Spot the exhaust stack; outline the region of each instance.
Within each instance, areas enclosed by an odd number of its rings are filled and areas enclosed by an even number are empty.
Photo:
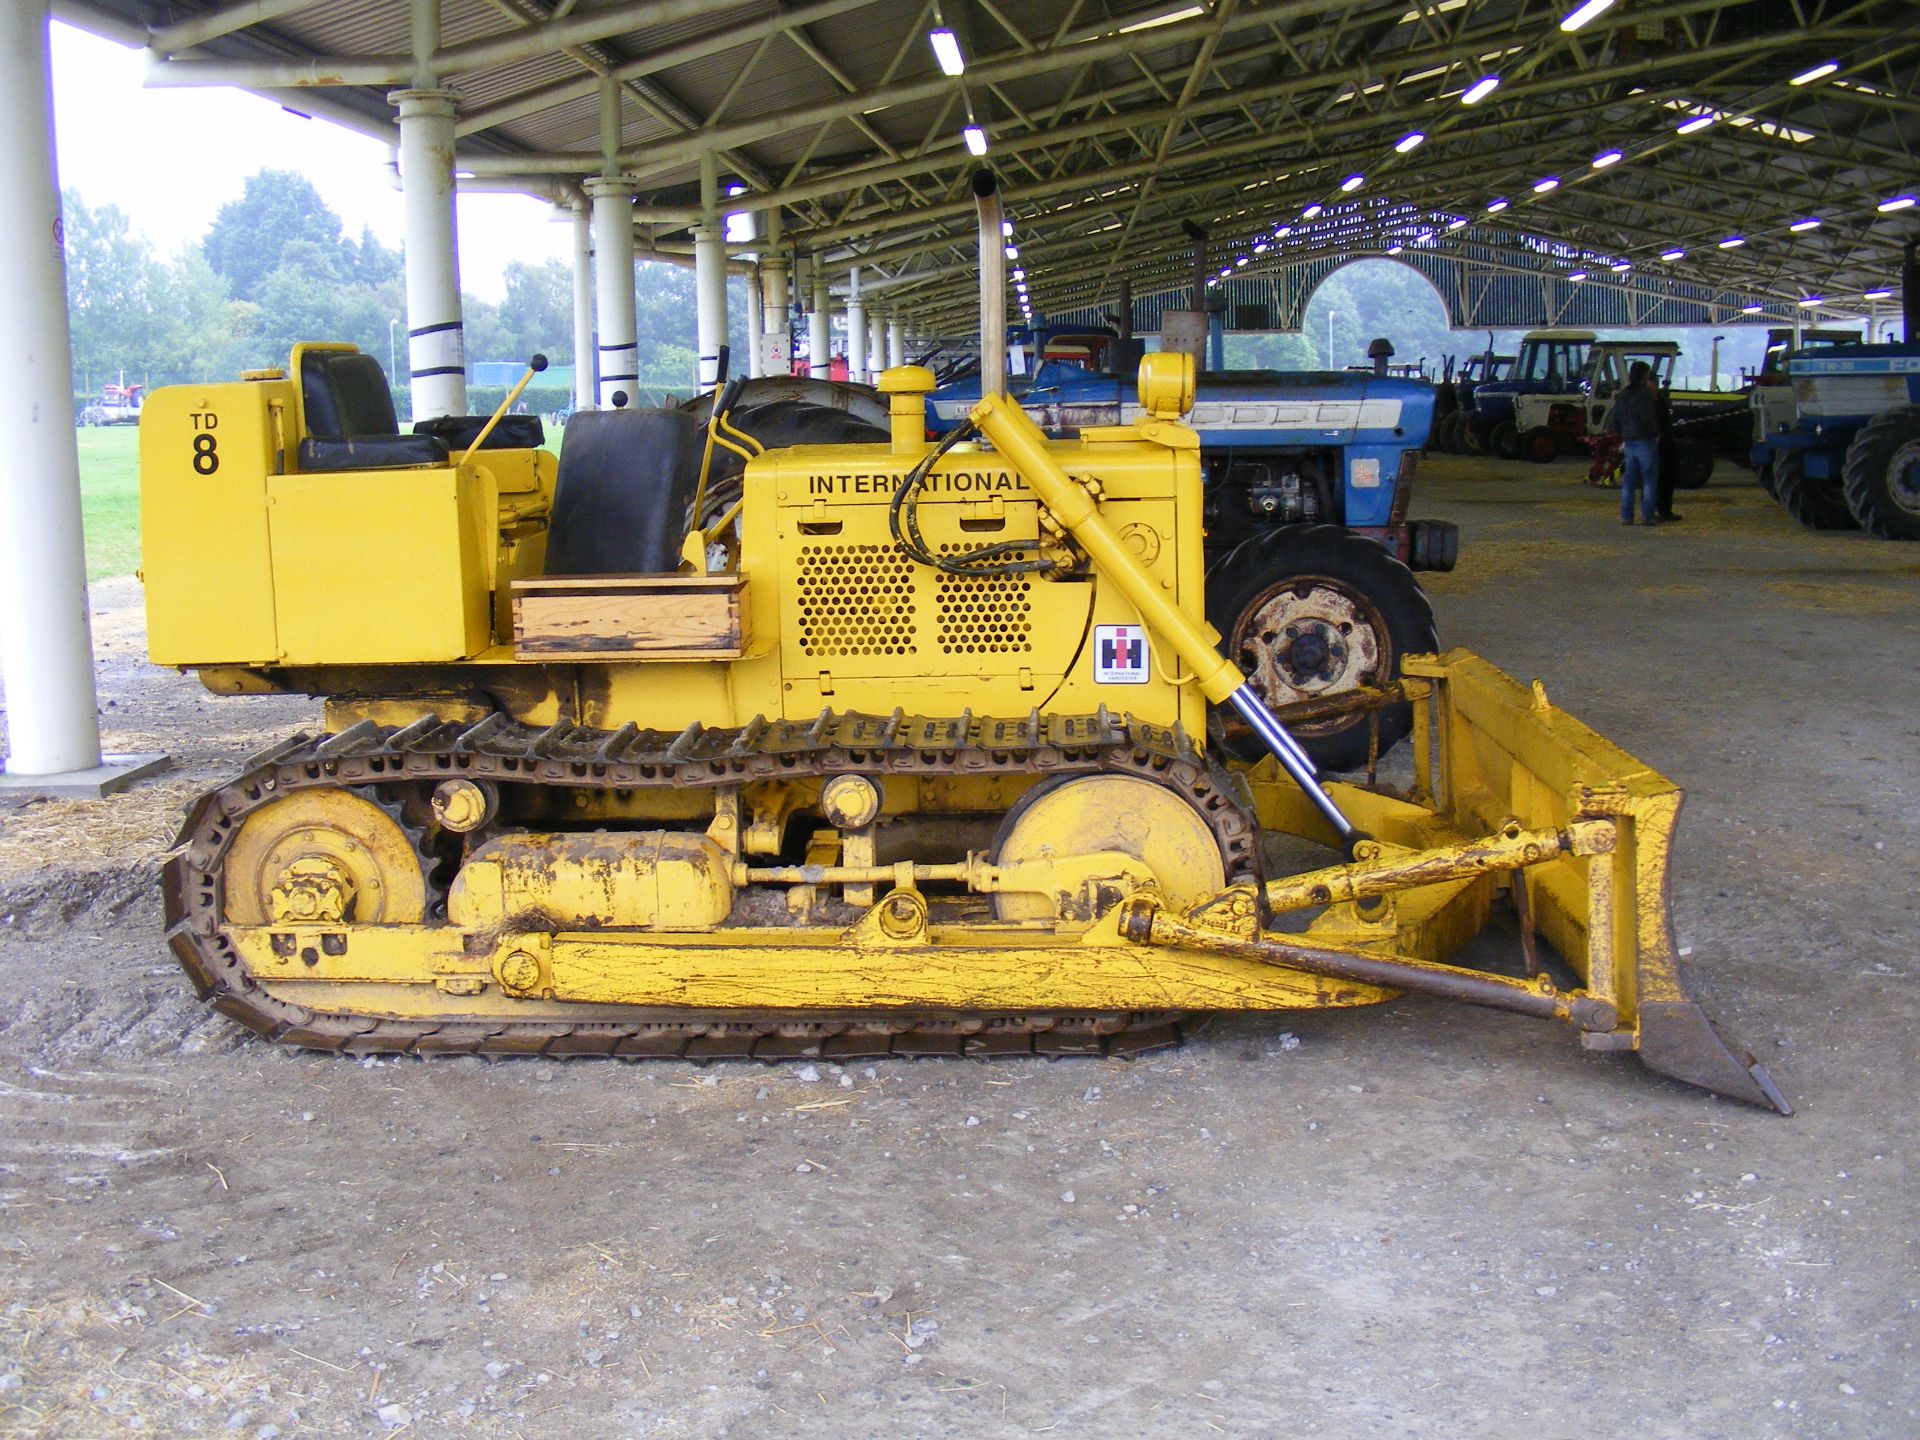
[[[1908,239],[1903,250],[1902,285],[1903,332],[1905,343],[1911,344],[1920,343],[1920,239]]]
[[[980,299],[980,339],[982,395],[1004,395],[1006,364],[1006,296],[1007,274],[1002,210],[995,176],[984,168],[973,175],[972,186],[978,212]]]

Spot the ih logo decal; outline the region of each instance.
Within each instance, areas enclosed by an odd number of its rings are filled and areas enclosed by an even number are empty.
[[[1135,625],[1101,625],[1094,628],[1094,677],[1097,684],[1146,684],[1150,677],[1150,659],[1145,630]]]

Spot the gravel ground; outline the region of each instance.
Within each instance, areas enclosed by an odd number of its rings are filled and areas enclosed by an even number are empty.
[[[1911,1436],[1920,1417],[1915,1227],[1915,851],[1919,550],[1801,530],[1726,467],[1671,530],[1626,530],[1575,470],[1433,458],[1415,511],[1462,524],[1462,568],[1431,583],[1445,638],[1547,683],[1556,699],[1688,787],[1673,893],[1691,984],[1726,1028],[1759,1053],[1801,1113],[1789,1120],[1712,1099],[1522,1019],[1427,1002],[1220,1024],[1187,1048],[1142,1059],[809,1065],[353,1060],[280,1053],[199,1010],[163,948],[154,874],[181,804],[267,740],[318,720],[305,700],[217,700],[144,663],[134,582],[95,586],[108,745],[172,751],[175,771],[105,803],[0,803],[0,1432],[25,1435],[451,1436],[1060,1435]]]

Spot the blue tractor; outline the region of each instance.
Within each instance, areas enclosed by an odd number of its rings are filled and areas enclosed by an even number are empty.
[[[1787,383],[1781,385],[1774,347],[1769,346],[1769,365],[1750,394],[1755,426],[1752,460],[1757,475],[1794,518],[1810,528],[1827,530],[1859,528],[1884,539],[1920,540],[1920,237],[1905,242],[1902,272],[1903,344],[1830,343],[1834,332],[1803,333],[1789,349],[1782,331],[1779,346]]]
[[[1273,706],[1326,700],[1397,679],[1401,658],[1438,649],[1431,605],[1412,571],[1452,569],[1459,537],[1452,523],[1407,520],[1417,459],[1432,426],[1436,389],[1428,382],[1355,372],[1262,371],[1203,372],[1188,423],[1199,433],[1205,492],[1208,616],[1231,655]],[[1138,353],[1114,334],[1018,329],[1010,335],[1008,392],[1050,433],[1068,437],[1086,427],[1130,423],[1140,415],[1131,370]],[[1411,709],[1403,703],[1370,709],[1328,703],[1325,715],[1288,722],[1317,763],[1328,770],[1355,769],[1368,764],[1411,730]],[[950,380],[929,398],[928,427],[938,436],[961,424],[981,392],[977,372]],[[1258,756],[1258,741],[1223,715],[1224,742],[1229,750]]]
[[[1773,492],[1793,517],[1813,529],[1862,529],[1886,539],[1920,540],[1920,344],[1835,345],[1793,356],[1786,362],[1792,403],[1755,410],[1775,427],[1757,436],[1752,455],[1756,469],[1771,476]]]

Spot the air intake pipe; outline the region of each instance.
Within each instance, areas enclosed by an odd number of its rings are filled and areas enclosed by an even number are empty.
[[[972,186],[978,215],[979,247],[981,395],[1004,395],[1006,382],[1006,296],[1007,274],[1002,210],[995,176],[984,168],[973,175]]]
[[[1902,302],[1904,340],[1907,344],[1920,343],[1920,237],[1906,241],[1903,251],[1902,282],[1903,289]]]

